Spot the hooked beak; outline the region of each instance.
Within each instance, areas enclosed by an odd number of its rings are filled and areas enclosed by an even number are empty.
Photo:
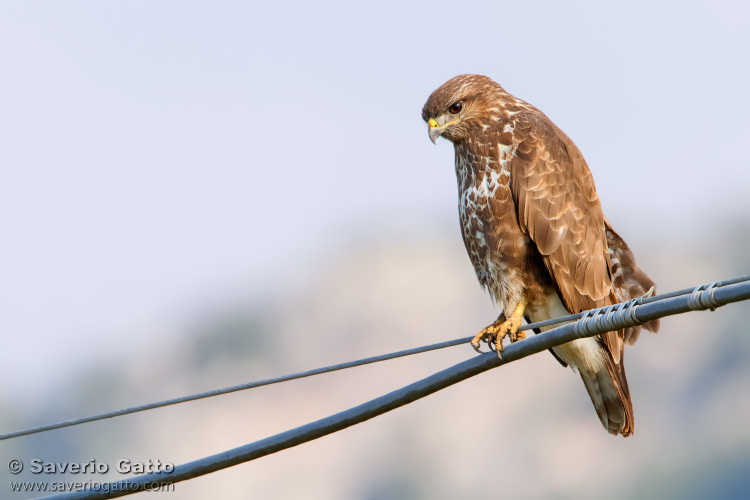
[[[428,122],[429,131],[428,132],[430,140],[435,144],[437,139],[442,133],[442,129],[434,118],[431,118]]]
[[[435,144],[438,137],[440,137],[446,128],[451,125],[459,121],[458,118],[452,121],[445,123],[441,125],[436,119],[430,118],[428,121],[428,132],[430,140]]]

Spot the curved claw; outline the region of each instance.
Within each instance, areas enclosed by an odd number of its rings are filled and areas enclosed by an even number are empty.
[[[503,341],[504,336],[498,336],[497,340],[496,341],[496,346],[495,351],[499,353],[498,354],[504,350]]]

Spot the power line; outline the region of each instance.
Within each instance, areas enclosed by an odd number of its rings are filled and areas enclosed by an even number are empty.
[[[397,358],[444,348],[466,343],[474,337],[468,337],[381,355],[286,375],[246,383],[194,394],[109,412],[16,431],[0,435],[0,440],[8,439],[81,424],[173,405],[177,404],[259,387],[293,380]]]
[[[579,338],[585,338],[620,328],[638,325],[658,318],[690,311],[712,309],[733,302],[750,299],[750,281],[745,280],[720,287],[719,282],[698,286],[684,293],[642,303],[638,299],[595,310],[584,312],[580,321],[567,324],[506,346],[501,359],[495,353],[486,353],[469,359],[419,381],[355,407],[285,432],[231,450],[177,466],[168,474],[163,472],[144,475],[124,481],[110,483],[99,491],[83,491],[67,493],[47,498],[59,500],[115,498],[141,491],[132,489],[136,484],[140,487],[171,484],[190,479],[249,461],[334,433],[415,401],[480,373]]]
[[[249,389],[308,377],[369,364],[431,351],[468,343],[474,336],[457,339],[357,360],[295,373],[227,387],[113,411],[20,430],[0,435],[0,440],[8,439],[47,431],[116,417],[216,396]],[[520,331],[560,324],[580,319],[587,311],[579,313],[521,326]],[[647,304],[692,293],[696,288],[687,288],[681,290],[657,296],[637,299],[638,304]],[[739,277],[716,282],[712,285],[717,288],[739,283],[750,282],[750,274]],[[700,285],[705,288],[710,285]]]

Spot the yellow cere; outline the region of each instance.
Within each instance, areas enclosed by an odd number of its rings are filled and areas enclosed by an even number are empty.
[[[441,126],[438,123],[433,117],[428,120],[428,124],[430,128],[438,128],[443,129],[461,120],[458,118],[445,124]]]

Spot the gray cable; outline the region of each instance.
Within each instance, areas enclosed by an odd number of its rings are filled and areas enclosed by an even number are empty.
[[[211,397],[312,376],[421,353],[467,343],[474,337],[472,336],[381,355],[291,374],[227,387],[204,392],[118,410],[90,416],[73,419],[11,432],[0,435],[0,440],[8,439],[101,420]],[[586,311],[579,313],[521,326],[518,331],[530,330],[576,320],[593,311]],[[653,297],[634,299],[634,304],[646,304],[688,294],[694,294],[695,291],[709,285],[702,285],[695,288],[689,288]],[[712,283],[716,288],[743,282],[750,282],[750,274],[736,278]],[[616,307],[622,304],[618,304],[610,307]]]
[[[0,435],[0,440],[8,439],[81,424],[139,412],[234,392],[283,382],[383,361],[444,348],[461,344],[468,343],[473,337],[453,340],[381,355],[281,376],[246,383],[156,402],[104,413],[16,431]]]
[[[703,309],[720,306],[733,302],[750,299],[750,281],[721,286],[696,287],[687,298],[683,294],[648,303],[640,303],[636,300],[627,302],[625,306],[618,305],[616,309],[602,308],[594,312],[588,311],[581,327],[579,323],[567,324],[509,345],[504,349],[502,359],[493,353],[486,353],[469,359],[419,381],[363,404],[299,427],[228,451],[176,466],[170,474],[162,472],[139,476],[129,480],[110,483],[99,491],[83,491],[67,493],[47,498],[59,500],[114,498],[135,493],[144,489],[133,489],[137,485],[141,487],[170,484],[190,479],[249,461],[328,435],[405,405],[480,373],[576,339],[603,333],[613,326],[627,327],[663,317],[690,311],[699,306]]]

